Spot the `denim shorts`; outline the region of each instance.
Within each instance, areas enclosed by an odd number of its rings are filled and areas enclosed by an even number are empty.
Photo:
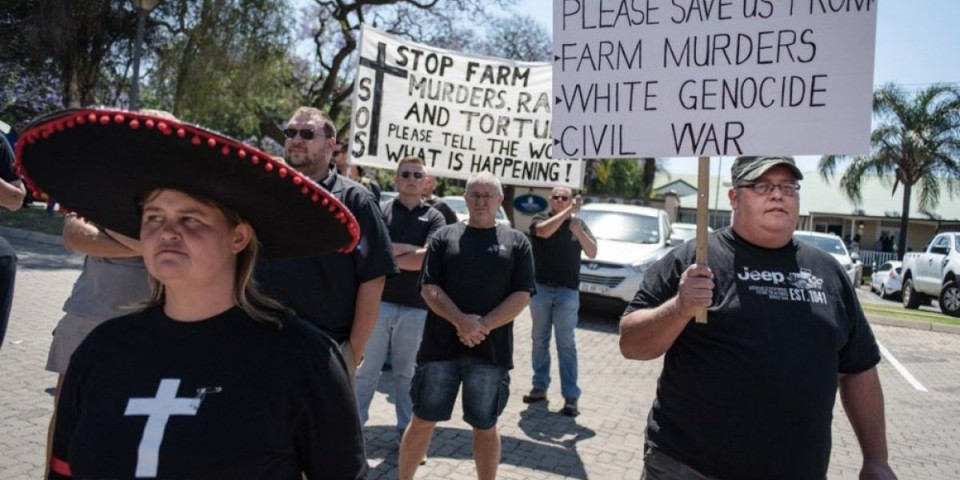
[[[461,383],[463,391],[462,405],[464,414],[463,420],[477,430],[486,430],[495,426],[498,418],[505,408],[509,395],[510,378],[508,369],[480,360],[468,357],[453,360],[429,362],[417,366],[411,385],[411,395],[413,403],[413,412],[421,419],[432,422],[446,421],[450,419]]]

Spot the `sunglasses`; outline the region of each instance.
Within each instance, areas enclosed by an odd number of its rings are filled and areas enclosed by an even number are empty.
[[[305,140],[312,140],[316,134],[314,130],[305,128],[303,129],[287,128],[283,130],[284,136],[289,139],[294,139],[299,132],[300,137]]]
[[[402,172],[399,172],[398,175],[404,179],[408,179],[412,176],[416,179],[420,179],[424,178],[425,174],[421,172],[415,172],[406,171]]]
[[[570,199],[570,197],[565,195],[552,195],[551,197],[553,200],[566,201]]]

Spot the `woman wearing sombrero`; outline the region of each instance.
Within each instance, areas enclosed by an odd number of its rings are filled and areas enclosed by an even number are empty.
[[[360,427],[345,365],[335,342],[258,291],[250,276],[257,256],[296,257],[354,248],[359,232],[353,216],[326,192],[266,154],[215,133],[167,118],[128,112],[90,109],[61,112],[40,120],[27,129],[17,150],[18,166],[30,188],[45,192],[65,207],[103,227],[140,240],[145,264],[152,280],[153,294],[144,311],[106,322],[91,333],[73,355],[65,377],[58,406],[49,478],[109,478],[352,479],[364,477],[366,466]]]

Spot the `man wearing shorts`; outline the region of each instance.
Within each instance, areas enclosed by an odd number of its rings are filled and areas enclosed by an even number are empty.
[[[414,415],[404,434],[399,455],[398,479],[411,480],[427,451],[436,422],[450,420],[458,390],[463,386],[463,419],[473,427],[473,451],[479,480],[493,480],[496,476],[501,448],[496,423],[506,404],[509,394],[509,370],[513,368],[513,319],[529,304],[530,296],[536,292],[532,250],[529,242],[521,232],[496,223],[495,215],[503,199],[502,187],[498,179],[487,171],[473,175],[467,182],[466,193],[469,221],[445,226],[429,238],[421,275],[421,294],[429,309],[411,388]]]

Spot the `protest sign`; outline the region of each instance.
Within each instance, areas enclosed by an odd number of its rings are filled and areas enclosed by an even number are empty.
[[[413,155],[423,158],[432,175],[467,179],[472,172],[488,171],[499,177],[504,184],[531,186],[567,186],[578,189],[581,184],[581,161],[554,158],[550,126],[552,105],[551,81],[552,67],[550,63],[531,63],[468,55],[409,42],[369,27],[363,26],[358,72],[354,91],[350,153],[354,163],[393,170],[404,156]]]
[[[794,155],[856,154],[869,152],[873,66],[877,0],[554,0],[554,155],[576,158],[787,154]]]

